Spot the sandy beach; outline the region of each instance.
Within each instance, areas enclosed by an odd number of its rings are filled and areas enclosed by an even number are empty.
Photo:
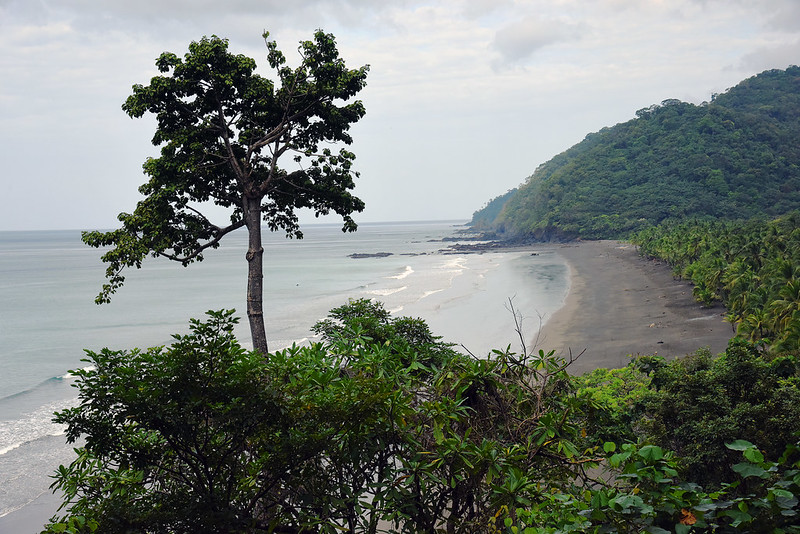
[[[667,358],[681,357],[702,347],[709,347],[714,355],[723,351],[733,334],[731,325],[723,321],[725,310],[721,305],[706,309],[693,299],[691,283],[674,278],[668,265],[660,261],[642,258],[634,245],[613,241],[587,241],[556,246],[556,251],[566,259],[571,269],[571,287],[563,307],[546,321],[539,337],[537,346],[546,350],[554,349],[565,356],[582,354],[571,367],[571,373],[580,374],[598,367],[622,367],[630,361],[629,355],[659,354]]]

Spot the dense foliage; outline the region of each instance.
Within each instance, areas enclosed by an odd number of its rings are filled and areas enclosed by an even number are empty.
[[[654,443],[676,454],[676,465],[681,478],[717,489],[723,483],[734,483],[738,476],[729,469],[737,456],[726,449],[726,444],[738,439],[745,439],[761,446],[766,458],[776,461],[800,431],[800,363],[796,356],[782,356],[771,359],[763,357],[756,346],[740,339],[733,339],[725,353],[715,357],[706,349],[666,363],[661,357],[639,357],[623,369],[598,369],[575,379],[580,395],[590,400],[585,426],[589,439],[602,441],[619,440]]]
[[[725,444],[740,438],[759,444],[767,458],[776,461],[800,431],[800,370],[796,356],[784,356],[770,360],[763,358],[753,345],[734,339],[722,355],[715,358],[706,350],[698,350],[695,354],[660,366],[651,373],[650,391],[639,400],[637,410],[640,414],[637,433],[679,455],[682,475],[708,487],[716,487],[719,482],[734,482],[730,468],[735,457],[725,450]]]
[[[527,234],[542,239],[574,237],[593,238],[615,238],[653,224],[690,217],[743,218],[764,214],[775,216],[800,208],[800,146],[796,141],[800,135],[800,68],[793,66],[784,71],[772,70],[746,80],[699,106],[671,99],[637,112],[634,119],[586,136],[585,140],[541,165],[506,203],[494,221],[496,228],[509,234]],[[482,220],[486,214],[478,212],[474,219]]]
[[[469,225],[479,230],[486,229],[491,229],[495,220],[499,215],[506,202],[518,191],[514,188],[492,199],[482,208],[474,213]]]
[[[87,368],[77,371],[80,405],[59,413],[56,420],[67,425],[69,441],[86,438],[73,464],[58,471],[54,486],[65,493],[67,514],[54,520],[50,532],[233,532],[432,532],[437,528],[463,533],[481,531],[499,509],[524,506],[547,487],[568,486],[574,479],[586,476],[573,437],[577,434],[570,415],[578,406],[562,361],[545,352],[524,357],[501,351],[482,361],[462,356],[430,336],[427,326],[411,319],[391,320],[380,305],[357,300],[333,311],[330,319],[317,325],[329,342],[264,355],[243,350],[233,337],[231,312],[212,312],[206,322],[192,321],[191,334],[177,337],[171,346],[146,350],[88,352]]]
[[[643,254],[663,259],[673,266],[674,274],[691,280],[694,285],[693,294],[704,304],[718,299],[729,309],[727,318],[742,337],[768,345],[773,352],[800,351],[800,212],[793,212],[775,220],[753,219],[745,222],[721,221],[687,221],[650,228],[635,235],[633,239]]]
[[[339,55],[334,36],[320,30],[298,47],[300,64],[293,68],[266,32],[267,61],[274,73],[274,81],[257,74],[254,59],[228,51],[228,41],[212,35],[192,43],[183,58],[165,51],[155,62],[160,74],[152,78],[149,85],[135,85],[122,110],[135,119],[153,113],[158,124],[151,142],[161,148],[159,157],[149,158],[142,167],[149,180],[138,189],[144,196],[132,213],[120,213],[121,228],[108,232],[84,232],[81,239],[92,247],[109,247],[103,253],[107,282],[95,301],[105,303],[124,282],[126,269],[140,268],[147,255],[164,257],[185,265],[202,260],[204,252],[218,247],[223,237],[240,228],[248,229],[247,313],[254,347],[264,353],[268,352],[263,310],[263,267],[262,222],[272,231],[283,230],[289,236],[302,237],[296,210],[309,208],[318,216],[333,212],[343,217],[345,231],[357,228],[350,214],[363,210],[364,203],[351,193],[358,173],[353,170],[354,153],[333,147],[353,143],[348,129],[366,114],[361,101],[349,101],[365,86],[368,67],[348,69]],[[208,206],[227,208],[230,219],[225,223],[211,222]]]
[[[481,360],[461,355],[437,339],[420,319],[393,318],[377,303],[359,299],[340,307],[315,326],[325,342],[268,354],[246,351],[233,339],[233,312],[210,312],[206,322],[192,321],[189,335],[176,336],[172,345],[145,350],[87,352],[89,366],[77,371],[80,404],[57,414],[56,420],[67,425],[68,440],[86,439],[71,465],[60,467],[53,486],[65,494],[64,513],[53,519],[46,532],[161,533],[523,533],[678,532],[796,532],[800,478],[797,448],[788,437],[797,422],[795,397],[783,396],[781,379],[796,392],[797,366],[795,359],[766,362],[746,343],[713,362],[707,355],[668,364],[656,358],[644,358],[628,368],[575,379],[566,373],[566,363],[550,353],[518,354],[500,350]],[[699,475],[681,453],[697,442],[710,449],[696,468],[727,473],[708,488],[696,483]],[[753,431],[750,422],[779,399],[786,404],[782,422]],[[700,414],[710,396],[743,421],[728,421],[723,414]],[[727,431],[706,442],[695,434],[705,423]],[[764,440],[764,451],[740,437],[728,440],[729,435]]]
[[[315,326],[325,342],[264,355],[242,349],[231,334],[235,320],[230,311],[210,312],[206,322],[192,321],[189,335],[176,336],[173,345],[146,350],[87,352],[89,366],[77,371],[80,404],[56,414],[70,441],[85,440],[71,465],[59,468],[53,486],[64,493],[64,514],[53,518],[46,531],[76,533],[415,533],[424,532],[516,534],[633,532],[797,532],[800,463],[791,433],[797,430],[797,360],[762,361],[751,345],[741,341],[716,361],[705,353],[670,363],[648,356],[619,371],[600,370],[577,379],[566,374],[566,363],[550,353],[518,354],[500,350],[481,360],[463,356],[431,334],[420,319],[390,317],[381,304],[360,299],[339,307]],[[764,441],[764,451],[740,436]],[[712,401],[721,408],[704,413]]]

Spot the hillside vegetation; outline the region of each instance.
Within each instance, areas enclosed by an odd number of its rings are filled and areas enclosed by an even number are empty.
[[[634,119],[588,135],[584,140],[540,166],[499,209],[494,201],[474,214],[473,223],[491,221],[490,227],[507,235],[528,235],[540,239],[579,237],[586,238],[615,238],[665,221],[692,218],[742,219],[764,215],[772,217],[800,208],[800,120],[800,67],[793,66],[785,70],[770,70],[748,79],[700,106],[672,99],[637,111]]]

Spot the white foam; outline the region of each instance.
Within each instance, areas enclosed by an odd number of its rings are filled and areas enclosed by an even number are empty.
[[[18,419],[0,421],[0,456],[20,447],[25,444],[47,436],[59,436],[65,434],[66,426],[52,423],[54,412],[73,406],[74,400],[53,403],[43,406],[33,412],[22,414]]]
[[[407,277],[415,272],[413,268],[411,266],[407,265],[402,273],[393,276],[389,276],[386,278],[401,280]]]
[[[388,296],[406,290],[409,286],[403,286],[399,288],[378,289],[374,290],[366,291],[365,293],[378,296]]]
[[[447,270],[451,270],[459,272],[463,271],[466,267],[465,264],[467,260],[463,257],[456,257],[450,259],[443,264],[442,268]]]
[[[432,290],[426,291],[421,295],[420,300],[437,293],[444,291],[444,289],[439,289],[435,290]]]

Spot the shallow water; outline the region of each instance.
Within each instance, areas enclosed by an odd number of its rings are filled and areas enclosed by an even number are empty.
[[[83,349],[148,347],[170,343],[171,333],[186,333],[189,317],[201,318],[208,309],[237,308],[244,311],[246,276],[246,235],[242,232],[230,236],[220,249],[209,252],[204,262],[184,268],[168,261],[147,260],[142,270],[129,273],[126,283],[109,305],[97,306],[92,302],[103,281],[104,268],[97,250],[82,245],[78,231],[0,232],[0,487],[0,531],[15,517],[27,514],[39,526],[55,511],[52,499],[44,498],[54,468],[69,461],[72,449],[64,445],[63,430],[50,422],[53,412],[73,404],[76,396],[68,370],[82,367]],[[308,340],[311,326],[349,298],[376,298],[395,314],[425,318],[435,333],[480,358],[494,348],[520,348],[508,299],[524,317],[523,328],[530,348],[541,321],[561,306],[569,286],[568,270],[563,260],[554,253],[533,254],[521,252],[472,254],[440,254],[448,245],[440,240],[458,230],[452,222],[363,224],[355,234],[344,234],[334,225],[307,226],[303,241],[289,240],[277,234],[267,234],[265,242],[265,316],[271,351]],[[235,331],[244,344],[250,345],[245,317]],[[349,258],[351,253],[372,254],[380,252],[393,254],[383,258]]]

